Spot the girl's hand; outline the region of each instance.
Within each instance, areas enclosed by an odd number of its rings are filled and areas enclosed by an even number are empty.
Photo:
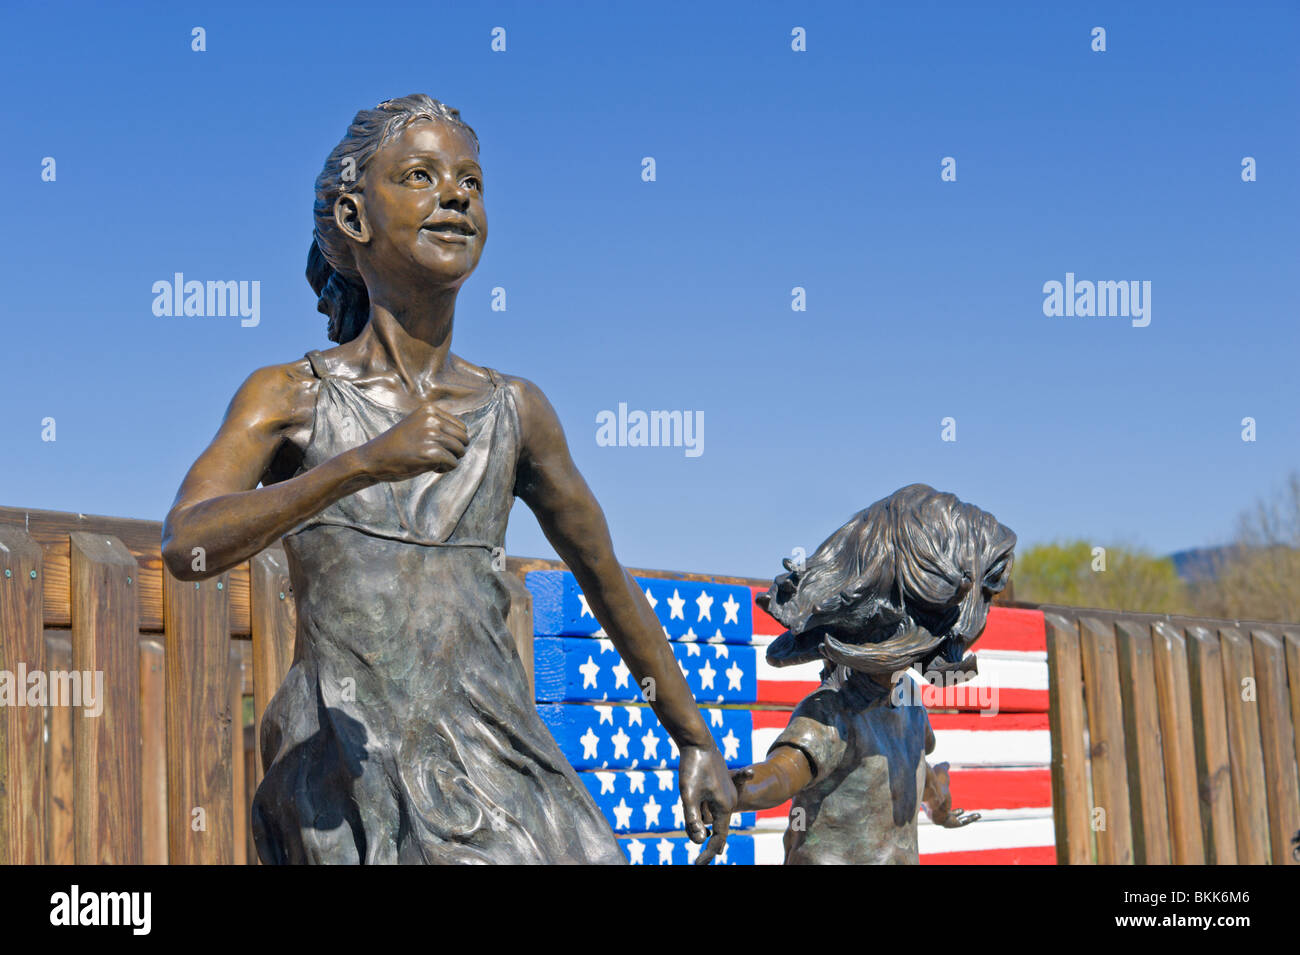
[[[469,435],[460,417],[438,409],[435,402],[444,395],[440,388],[420,406],[387,431],[357,448],[363,471],[377,482],[401,481],[427,471],[444,473],[454,469],[466,450]]]
[[[692,841],[698,844],[708,842],[695,861],[695,865],[706,865],[725,847],[731,815],[737,804],[737,792],[721,754],[713,744],[707,747],[681,746],[679,770],[680,786],[687,832]],[[705,825],[712,825],[712,833],[708,832]]]

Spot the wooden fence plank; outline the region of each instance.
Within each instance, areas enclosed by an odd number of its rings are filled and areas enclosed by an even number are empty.
[[[1286,682],[1286,665],[1282,643],[1277,636],[1262,629],[1255,629],[1251,633],[1259,699],[1261,739],[1267,788],[1269,832],[1272,864],[1294,865],[1299,862],[1292,853],[1291,840],[1300,828],[1300,781],[1297,777],[1294,732],[1291,722],[1289,698]]]
[[[78,531],[70,535],[71,636],[74,674],[80,673],[83,699],[93,686],[103,696],[93,704],[99,715],[81,705],[73,720],[75,852],[78,865],[115,864],[141,864],[141,817],[138,622],[136,591],[139,565],[119,539]]]
[[[1057,860],[1059,864],[1087,864],[1093,861],[1092,836],[1087,788],[1087,757],[1084,744],[1085,725],[1081,661],[1077,625],[1058,614],[1046,614],[1045,618],[1049,676],[1049,723],[1052,758],[1052,796]]]
[[[1162,737],[1159,716],[1150,628],[1148,624],[1121,619],[1116,626],[1123,708],[1134,848],[1134,863],[1139,864],[1170,864],[1171,857]]]
[[[1287,665],[1291,719],[1297,764],[1300,765],[1300,628],[1285,627],[1280,629],[1283,638]]]
[[[1227,731],[1222,656],[1218,634],[1200,626],[1190,626],[1186,628],[1192,713],[1192,727],[1196,753],[1203,842],[1206,864],[1233,865],[1237,863],[1234,810]]]
[[[1204,858],[1196,777],[1196,760],[1192,726],[1190,692],[1185,641],[1181,634],[1164,622],[1156,622],[1152,628],[1152,634],[1158,703],[1161,719],[1163,751],[1165,759],[1166,786],[1169,799],[1172,856],[1174,864],[1204,865]]]
[[[46,862],[53,865],[69,865],[75,863],[74,828],[74,774],[72,709],[67,707],[50,707],[47,711],[48,737],[46,741],[47,775],[47,811]],[[46,663],[51,671],[72,670],[72,648],[68,630],[45,630]]]
[[[39,545],[21,528],[0,525],[0,681],[0,764],[0,864],[38,864],[46,862],[46,794],[45,709],[39,697],[29,706],[29,675],[38,674],[43,680],[46,669],[42,599],[42,553]]]
[[[164,573],[164,597],[169,861],[175,864],[232,864],[233,858],[232,768],[229,617],[225,574],[199,582],[182,582]]]
[[[146,637],[139,640],[141,752],[142,862],[148,865],[164,865],[168,862],[166,715],[165,652],[161,641]]]
[[[161,633],[163,629],[161,535],[161,522],[0,506],[0,525],[24,529],[43,550],[43,602],[46,627],[66,628],[71,626],[69,536],[73,531],[118,538],[135,557],[139,566],[137,601],[141,631]],[[237,635],[247,635],[249,631],[248,604],[248,571],[246,562],[230,569],[226,589],[230,603],[231,631]]]
[[[1087,707],[1090,743],[1089,755],[1092,774],[1094,813],[1098,807],[1104,810],[1097,836],[1097,856],[1099,864],[1133,864],[1133,852],[1124,727],[1124,715],[1121,699],[1118,654],[1113,626],[1090,617],[1082,617],[1079,622],[1084,691]]]
[[[1229,751],[1234,804],[1237,856],[1239,864],[1266,865],[1270,858],[1266,792],[1253,654],[1250,640],[1237,628],[1220,628],[1220,633]]]
[[[266,768],[262,766],[260,746],[262,719],[265,710],[287,673],[293,658],[296,636],[296,608],[290,583],[287,559],[280,545],[265,549],[250,561],[250,622],[252,638],[252,658],[254,705],[254,737],[257,749],[258,784]]]
[[[229,647],[230,681],[229,685],[232,725],[230,734],[232,781],[232,790],[231,794],[233,831],[232,835],[233,862],[237,865],[247,865],[247,851],[249,808],[245,802],[246,797],[244,772],[245,766],[243,749],[244,739],[242,715],[243,711],[243,659],[237,641],[231,641]]]

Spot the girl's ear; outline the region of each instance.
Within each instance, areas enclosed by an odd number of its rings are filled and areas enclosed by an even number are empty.
[[[371,234],[364,210],[364,197],[359,194],[343,194],[335,201],[334,216],[336,223],[343,232],[354,240],[363,244],[369,242]]]

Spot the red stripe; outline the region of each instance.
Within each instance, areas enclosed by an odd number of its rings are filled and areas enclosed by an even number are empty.
[[[763,636],[778,636],[786,631],[783,626],[755,603],[753,607],[753,634]],[[762,587],[751,587],[754,598],[767,592],[768,588]]]
[[[821,685],[815,681],[759,680],[757,686],[757,702],[761,704],[776,704],[795,705]],[[1048,708],[1048,690],[1013,688],[996,688],[992,698],[996,710],[1002,712],[1046,712]],[[979,710],[980,693],[976,690],[957,687],[937,687],[926,684],[921,687],[923,705],[933,709]]]
[[[1015,730],[1045,730],[1049,728],[1048,713],[1000,713],[990,717],[975,713],[944,714],[931,712],[930,719],[933,729],[938,730],[1002,731]]]
[[[1056,851],[1054,846],[1035,846],[1034,847],[1006,848],[925,854],[920,855],[920,864],[925,865],[1056,865]]]
[[[757,696],[759,703],[778,704],[796,704],[819,687],[819,681],[811,681],[759,680],[757,685],[758,689]]]
[[[1050,768],[1038,769],[971,769],[953,770],[950,774],[950,786],[953,806],[969,811],[1001,809],[1046,808],[1052,805]]]
[[[999,713],[993,716],[985,716],[978,713],[962,713],[952,714],[931,712],[930,717],[931,726],[936,730],[1001,731],[1014,730],[1048,730],[1048,714],[1044,712],[1014,713]],[[753,729],[784,728],[788,724],[791,714],[791,710],[756,710],[750,710],[752,717]]]
[[[1000,712],[1046,712],[1048,708],[1048,691],[1017,688],[1002,688],[994,687],[991,695],[983,698],[992,700],[992,708]],[[932,708],[971,710],[978,710],[981,693],[975,689],[964,689],[960,686],[948,687],[927,686],[922,687],[921,697],[923,705]]]
[[[756,813],[757,817],[761,819],[771,818],[788,819],[792,804],[791,801],[787,801],[781,805],[770,809],[760,810]]]
[[[978,655],[979,650],[1046,651],[1044,614],[1038,610],[995,606],[990,608],[985,629],[973,648]]]
[[[754,729],[783,728],[788,725],[791,715],[791,710],[752,710],[752,725]]]

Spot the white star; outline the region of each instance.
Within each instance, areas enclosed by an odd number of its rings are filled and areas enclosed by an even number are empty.
[[[690,671],[687,667],[684,662],[678,660],[678,665],[681,671],[684,678],[689,680]]]
[[[688,642],[698,641],[699,637],[694,632],[692,627],[688,627],[688,629],[680,638],[682,642]]]
[[[623,687],[627,687],[630,671],[621,659],[612,669],[616,681],[615,688]]]
[[[674,828],[679,830],[684,827],[684,809],[680,800],[672,805],[672,810],[674,821]]]
[[[673,774],[672,770],[656,770],[654,772],[659,784],[659,791],[670,791],[674,789]]]
[[[719,643],[714,645],[715,653],[715,659],[719,659],[725,657],[729,658],[729,647],[724,643]]]
[[[721,643],[725,641],[725,638],[721,632],[720,628],[717,628],[713,636],[708,638],[708,642],[713,643]]]
[[[684,620],[683,608],[685,600],[680,597],[679,591],[675,588],[673,592],[673,596],[666,600],[670,606],[670,620],[675,619],[680,619]]]
[[[625,707],[624,710],[627,714],[628,718],[628,726],[630,727],[634,725],[638,726],[642,725],[642,707]]]
[[[686,844],[687,860],[692,866],[702,850],[703,846],[697,844],[687,839]]]
[[[587,616],[594,616],[589,608],[586,595],[579,592],[578,597],[581,606],[580,617]]]
[[[644,794],[645,790],[644,786],[645,778],[645,772],[633,771],[626,774],[629,780],[629,793],[632,794],[640,793]]]
[[[643,758],[646,759],[658,758],[657,751],[660,740],[658,736],[654,733],[653,729],[647,729],[646,733],[641,739],[644,750]]]
[[[711,608],[714,601],[714,598],[706,592],[702,591],[696,600],[698,608],[698,613],[697,622],[707,619],[711,622]]]
[[[728,690],[741,690],[741,680],[744,673],[739,666],[733,662],[731,666],[725,671],[728,681]]]
[[[643,858],[645,849],[645,845],[639,840],[629,840],[627,847],[630,858],[630,864],[635,865],[639,865],[643,864]]]
[[[717,673],[706,659],[704,667],[698,671],[700,677],[702,689],[714,689],[714,679]]]
[[[738,758],[740,740],[735,736],[733,731],[729,730],[727,734],[722,740],[724,747],[724,760],[732,760]]]
[[[616,651],[611,641],[607,639],[601,639],[596,642],[599,644],[600,652],[603,654],[607,652],[616,652]]]
[[[688,658],[689,656],[699,656],[701,652],[700,646],[696,643],[691,643],[686,648]]]
[[[728,623],[738,623],[738,611],[741,605],[735,601],[733,596],[728,594],[727,600],[724,602],[723,607],[725,612],[724,625]]]
[[[615,774],[611,772],[598,772],[594,773],[600,784],[600,794],[613,794],[615,790]]]
[[[594,759],[597,755],[597,745],[599,741],[599,737],[588,727],[585,734],[580,738],[583,748],[583,759]]]
[[[676,760],[679,756],[679,749],[675,740],[670,736],[668,740],[670,747],[670,758]]]
[[[599,715],[598,726],[607,722],[613,725],[613,714],[612,716],[613,707],[597,705],[593,707]]]
[[[648,585],[645,590],[645,594],[647,601],[653,610],[657,605],[658,601],[653,595]]]
[[[708,712],[710,716],[710,725],[719,727],[723,725],[723,714],[721,708],[709,708]]]
[[[628,758],[628,745],[631,739],[621,728],[611,737],[614,747],[613,759]]]
[[[627,805],[625,798],[621,798],[619,803],[611,808],[616,818],[615,829],[628,829],[630,826],[630,820],[633,812],[633,808]]]
[[[672,865],[673,843],[664,837],[657,843],[659,864],[662,865]]]
[[[594,658],[589,655],[587,662],[577,667],[583,678],[583,689],[596,687],[600,666],[594,662]]]
[[[661,807],[651,794],[645,803],[643,809],[645,817],[645,826],[647,831],[653,831],[650,827],[659,825],[659,818]]]

